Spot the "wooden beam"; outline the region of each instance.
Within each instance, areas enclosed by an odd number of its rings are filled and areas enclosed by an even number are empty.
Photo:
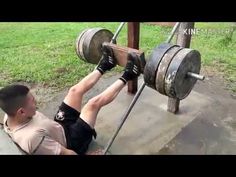
[[[190,47],[191,41],[191,29],[195,28],[194,27],[194,22],[184,22],[180,24],[177,37],[176,40],[176,44],[177,44],[183,47],[188,48]],[[175,114],[179,111],[180,100],[175,98],[170,98],[169,96],[168,101],[167,110]]]
[[[141,68],[141,72],[142,74],[146,63],[145,60],[145,56],[143,51],[124,46],[121,46],[107,42],[104,42],[103,45],[108,46],[111,48],[117,61],[117,64],[120,66],[125,67],[127,63],[128,54],[129,52],[133,52],[137,54],[140,58]]]
[[[128,25],[128,47],[136,49],[139,49],[139,43],[140,27],[140,23],[138,22],[129,22]],[[128,92],[134,94],[137,92],[138,79],[137,78],[133,80],[128,82]]]

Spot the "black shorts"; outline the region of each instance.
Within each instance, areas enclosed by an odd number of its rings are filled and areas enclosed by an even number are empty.
[[[63,102],[62,103],[54,118],[54,120],[62,125],[64,129],[67,142],[67,148],[70,149],[74,150],[77,154],[85,154],[91,141],[92,141],[92,137],[96,138],[96,131],[89,126],[84,120],[80,118],[80,112],[79,112],[73,108]]]

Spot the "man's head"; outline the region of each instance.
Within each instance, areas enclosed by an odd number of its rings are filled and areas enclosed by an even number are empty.
[[[36,102],[33,95],[32,95],[27,87],[22,85],[11,85],[5,87],[0,90],[0,107],[8,116],[13,117],[17,117],[26,118],[31,117],[35,114],[36,110]]]

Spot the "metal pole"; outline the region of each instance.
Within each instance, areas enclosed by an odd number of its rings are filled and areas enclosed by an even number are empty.
[[[116,39],[121,30],[125,24],[125,22],[122,22],[119,26],[111,40],[111,44],[112,42],[114,44],[116,41]]]
[[[125,113],[122,117],[121,123],[119,125],[117,129],[110,140],[109,141],[107,145],[103,151],[104,156],[105,155],[110,147],[114,141],[117,135],[124,123],[132,109],[142,92],[145,87],[145,82],[143,82],[143,83],[140,88],[139,88],[132,101]],[[170,42],[174,35],[179,25],[179,23],[180,22],[176,23],[172,30],[170,35],[167,40],[168,44]]]
[[[170,35],[169,36],[166,41],[166,43],[170,43],[170,42],[172,39],[174,35],[180,24],[180,22],[177,22],[173,28]]]

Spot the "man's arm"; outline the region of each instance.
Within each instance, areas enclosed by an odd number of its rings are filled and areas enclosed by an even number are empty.
[[[41,139],[40,143],[38,143],[37,144],[38,145],[34,148],[31,148],[35,150],[29,154],[42,155],[78,155],[72,150],[68,149],[62,145],[58,142],[54,140],[47,136]],[[39,139],[40,136],[34,136],[34,139],[31,140],[30,143],[31,146],[36,144],[38,141],[39,140],[35,141],[37,140],[35,139]]]

